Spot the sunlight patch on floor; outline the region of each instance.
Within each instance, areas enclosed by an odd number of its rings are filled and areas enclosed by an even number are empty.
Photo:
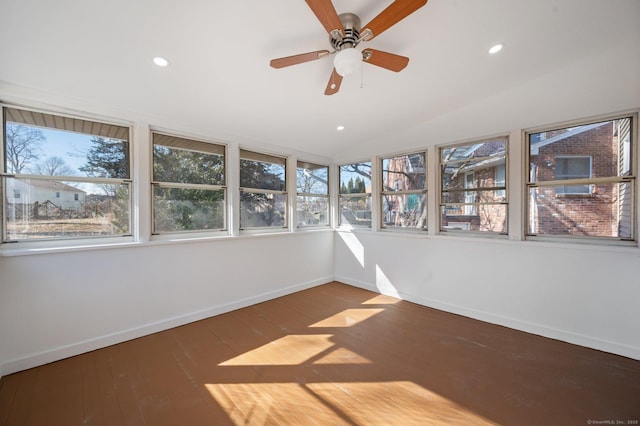
[[[311,383],[306,385],[322,399],[328,401],[341,412],[346,414],[355,424],[373,424],[406,425],[415,424],[444,425],[492,425],[495,424],[453,402],[410,381],[393,381],[391,382],[330,383]],[[341,392],[336,394],[336,386]],[[375,406],[375,410],[370,409]]]
[[[391,382],[367,382],[277,383],[206,384],[206,389],[216,401],[227,413],[235,424],[392,424],[397,425],[424,424],[437,425],[470,424],[479,426],[495,424],[447,399],[410,381],[393,381]]]

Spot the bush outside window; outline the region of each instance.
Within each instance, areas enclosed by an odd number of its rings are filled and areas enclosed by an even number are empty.
[[[226,229],[225,146],[167,135],[153,132],[153,233],[158,234],[175,232],[221,230]]]
[[[240,229],[265,228],[287,228],[286,158],[240,149]]]
[[[426,199],[427,195],[426,188],[426,152],[404,154],[391,157],[381,158],[381,210],[382,228],[393,229],[403,229],[426,230],[427,206]]]
[[[340,184],[339,197],[339,225],[343,226],[348,225],[356,227],[371,227],[371,162],[361,162],[342,165],[339,168],[339,180]]]
[[[329,168],[326,166],[310,163],[298,161],[297,166],[297,196],[296,201],[297,227],[329,226],[329,186],[328,182]]]
[[[507,138],[499,138],[494,140],[482,141],[461,145],[442,147],[439,152],[441,176],[440,211],[440,230],[444,232],[466,231],[502,234],[507,234],[507,195],[506,176]]]
[[[528,159],[529,169],[527,187],[528,192],[527,233],[530,237],[538,236],[634,240],[633,218],[635,202],[635,178],[632,174],[631,133],[633,121],[630,116],[616,119],[538,132],[528,134]]]
[[[3,107],[4,160],[2,166],[3,219],[2,236],[4,242],[36,240],[123,236],[131,234],[131,193],[129,141],[129,127],[9,107]]]

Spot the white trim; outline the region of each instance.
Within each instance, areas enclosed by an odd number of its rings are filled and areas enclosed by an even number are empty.
[[[576,333],[566,331],[495,314],[479,310],[471,309],[430,298],[423,298],[402,292],[396,292],[396,294],[387,294],[376,286],[370,283],[351,279],[347,277],[337,275],[334,280],[377,293],[399,298],[414,303],[448,313],[452,313],[488,323],[504,326],[512,329],[585,347],[599,350],[640,360],[640,347],[635,347]]]
[[[314,287],[334,281],[332,275],[314,280],[232,302],[211,307],[181,315],[171,317],[136,327],[65,345],[49,350],[30,354],[23,357],[7,361],[0,365],[0,376],[35,367],[66,358],[155,333],[218,315]]]

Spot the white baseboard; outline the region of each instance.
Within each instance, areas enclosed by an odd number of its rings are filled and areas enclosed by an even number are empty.
[[[390,296],[399,297],[404,300],[419,304],[428,307],[474,319],[545,337],[585,347],[640,360],[640,348],[609,341],[581,334],[548,327],[508,317],[497,315],[487,312],[468,308],[436,300],[399,292],[398,294],[389,294]],[[336,281],[375,292],[381,293],[380,289],[374,284],[352,279],[342,276],[335,276]]]
[[[102,348],[172,328],[249,306],[320,285],[328,283],[334,280],[333,276],[323,278],[287,287],[225,304],[213,306],[205,309],[176,316],[140,326],[81,341],[7,361],[0,365],[0,377],[13,373]]]

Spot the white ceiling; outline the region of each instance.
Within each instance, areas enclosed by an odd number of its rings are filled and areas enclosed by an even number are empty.
[[[397,74],[365,63],[363,75],[346,77],[338,95],[323,95],[333,64],[328,58],[282,69],[270,68],[270,59],[329,48],[327,33],[303,0],[0,0],[0,99],[14,93],[32,93],[59,106],[147,122],[157,126],[251,146],[268,146],[330,158],[381,153],[502,132],[521,126],[531,126],[608,112],[613,108],[637,108],[640,104],[640,0],[430,0],[425,6],[372,41],[361,45],[410,57],[409,67]],[[337,13],[357,13],[364,25],[386,7],[391,0],[333,0]],[[160,54],[172,62],[168,68],[157,68],[150,59]],[[486,51],[497,42],[505,45],[501,53],[491,56]],[[335,131],[338,124],[346,126],[343,132]]]

